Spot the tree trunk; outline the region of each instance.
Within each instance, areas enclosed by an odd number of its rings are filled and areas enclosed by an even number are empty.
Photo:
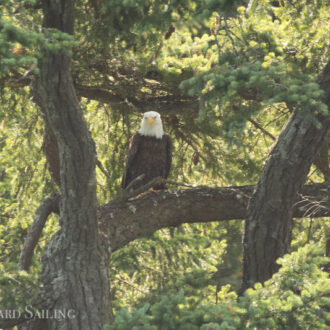
[[[61,189],[60,220],[61,229],[56,233],[47,247],[42,261],[43,267],[41,277],[42,286],[40,308],[47,309],[51,316],[60,316],[47,319],[48,327],[52,329],[102,329],[104,324],[108,321],[110,313],[109,302],[109,255],[107,251],[99,241],[97,217],[96,185],[95,174],[95,147],[82,114],[75,92],[70,71],[70,57],[62,51],[52,51],[46,48],[47,44],[42,50],[42,59],[39,64],[40,73],[36,83],[35,93],[42,110],[56,138],[59,152]],[[43,26],[47,34],[50,27],[73,35],[73,22],[74,0],[53,1],[43,0],[44,19]]]
[[[330,124],[330,115],[317,117],[322,126],[319,130],[312,121],[297,111],[291,118],[281,133],[274,147],[271,152],[261,175],[254,194],[250,200],[247,211],[245,227],[243,264],[243,280],[241,292],[258,281],[262,283],[268,279],[277,271],[278,267],[275,261],[289,251],[291,240],[293,209],[295,197],[305,181],[311,165],[319,149],[326,137]],[[325,102],[329,109],[330,93],[330,61],[326,67],[321,78],[321,86],[326,92]]]

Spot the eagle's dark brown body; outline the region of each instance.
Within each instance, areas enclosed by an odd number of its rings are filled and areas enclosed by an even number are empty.
[[[168,178],[172,160],[172,143],[171,138],[168,134],[164,134],[161,139],[150,136],[143,136],[137,131],[131,138],[127,155],[126,166],[122,180],[122,188],[124,189],[129,185],[131,181],[142,174],[145,174],[144,178],[133,184],[132,189],[135,189],[146,184],[156,177]],[[160,189],[165,187],[156,187]]]

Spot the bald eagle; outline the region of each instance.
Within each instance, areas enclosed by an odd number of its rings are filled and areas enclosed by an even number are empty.
[[[143,174],[144,174],[143,180],[140,180],[133,184],[132,189],[136,189],[146,184],[156,177],[162,177],[166,179],[168,177],[172,160],[172,141],[169,134],[164,133],[160,114],[154,111],[150,111],[145,113],[144,114],[142,120],[140,129],[131,137],[127,154],[126,165],[122,179],[122,188],[125,189],[134,179]],[[165,185],[160,185],[154,188],[157,189],[164,189]]]

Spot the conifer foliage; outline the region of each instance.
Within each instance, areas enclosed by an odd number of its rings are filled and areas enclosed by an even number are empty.
[[[0,4],[0,329],[23,323],[26,329],[123,329],[200,329],[313,328],[329,328],[329,268],[330,244],[329,203],[330,51],[329,4],[327,0],[166,0],[3,0]],[[121,193],[120,184],[129,139],[138,128],[142,113],[152,110],[161,114],[165,130],[174,140],[174,157],[168,185],[171,192],[148,193],[126,200]],[[74,310],[76,317],[58,318],[40,317],[40,310]],[[145,223],[138,222],[136,208],[144,204]],[[222,205],[227,202],[227,209],[241,210],[239,219],[233,219]],[[22,253],[28,241],[33,245],[29,259]],[[221,215],[211,211],[214,201],[221,203]],[[165,228],[159,223],[165,216],[172,227]],[[186,205],[183,213],[176,212],[174,205]],[[15,317],[4,316],[7,310],[18,311]],[[188,196],[201,196],[199,200],[191,201]],[[203,222],[194,224],[196,215]],[[314,191],[309,196],[301,191]],[[224,191],[214,189],[228,186]],[[201,199],[209,202],[202,206]]]

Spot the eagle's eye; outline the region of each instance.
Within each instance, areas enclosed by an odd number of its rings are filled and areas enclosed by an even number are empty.
[[[156,119],[157,117],[158,116],[154,116],[153,119]]]

